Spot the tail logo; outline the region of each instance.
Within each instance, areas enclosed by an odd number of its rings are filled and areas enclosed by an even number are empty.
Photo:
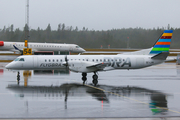
[[[157,54],[163,52],[169,52],[170,45],[171,41],[171,37],[172,37],[173,30],[165,30],[161,37],[160,38],[156,43],[152,49],[150,53],[151,54]]]

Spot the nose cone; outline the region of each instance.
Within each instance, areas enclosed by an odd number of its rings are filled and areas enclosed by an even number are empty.
[[[6,69],[10,69],[11,67],[10,68],[10,63],[5,66]]]
[[[81,53],[86,52],[86,49],[85,51],[82,47],[80,51],[83,52]]]
[[[7,69],[13,69],[13,63],[12,62],[8,64],[4,67]]]

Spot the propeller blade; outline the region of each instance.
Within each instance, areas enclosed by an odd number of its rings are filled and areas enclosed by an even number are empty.
[[[68,66],[68,62],[67,55],[65,56],[66,68]]]

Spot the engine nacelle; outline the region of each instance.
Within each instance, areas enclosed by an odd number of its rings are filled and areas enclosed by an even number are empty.
[[[4,42],[2,41],[0,41],[0,46],[4,46]]]
[[[94,67],[95,68],[87,68],[87,66],[90,66],[96,64],[94,62],[86,61],[69,61],[68,64],[70,70],[76,72],[82,72],[80,73],[84,72],[88,73],[89,72],[93,72],[98,70],[98,69]]]

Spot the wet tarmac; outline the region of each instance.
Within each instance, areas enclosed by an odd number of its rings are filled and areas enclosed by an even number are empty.
[[[17,71],[9,71],[3,67],[8,63],[0,63],[0,118],[53,118],[92,118],[153,118],[180,117],[180,67],[174,63],[165,63],[147,68],[136,70],[117,70],[105,72],[99,72],[99,81],[97,86],[92,85],[92,77],[93,73],[89,73],[87,76],[87,81],[83,86],[80,73],[74,73],[67,70],[57,71],[58,70],[50,71],[20,71],[20,83],[17,82]]]

